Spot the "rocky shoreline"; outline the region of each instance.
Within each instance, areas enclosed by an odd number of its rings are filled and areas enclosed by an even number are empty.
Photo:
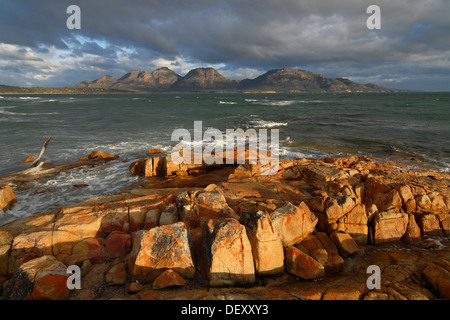
[[[383,300],[450,299],[450,175],[431,171],[414,171],[403,169],[397,164],[386,163],[365,157],[352,156],[315,159],[280,160],[277,175],[267,176],[260,174],[264,167],[260,165],[178,165],[173,163],[170,156],[154,149],[149,156],[130,165],[130,174],[146,177],[138,188],[124,191],[117,195],[98,197],[15,221],[0,227],[0,284],[2,299],[66,299],[71,300],[90,299],[242,299]],[[67,267],[77,265],[81,271],[81,289],[69,289]],[[368,267],[376,265],[380,270],[380,288],[368,288]],[[10,188],[4,187],[0,191],[8,206],[14,202]]]

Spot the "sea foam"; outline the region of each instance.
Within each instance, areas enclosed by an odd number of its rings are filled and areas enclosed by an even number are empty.
[[[252,120],[250,121],[252,126],[259,128],[273,128],[287,126],[288,124],[288,122],[281,122],[271,121],[261,120],[257,119],[259,120]]]
[[[219,101],[219,104],[224,104],[233,105],[237,104],[237,102],[223,101]]]

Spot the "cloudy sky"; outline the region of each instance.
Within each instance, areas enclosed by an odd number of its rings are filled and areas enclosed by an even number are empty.
[[[24,86],[59,86],[74,85],[83,80],[92,80],[106,74],[120,77],[133,69],[152,71],[165,65],[181,75],[194,68],[212,66],[231,79],[253,78],[271,69],[286,67],[305,69],[331,77],[347,77],[359,83],[373,82],[380,85],[400,89],[436,91],[450,91],[450,0],[205,0],[84,0],[0,0],[0,84]],[[381,30],[369,30],[365,24],[368,18],[367,9],[373,3],[381,8]],[[73,4],[81,8],[81,30],[69,30],[65,24],[70,15],[66,13],[67,7]]]

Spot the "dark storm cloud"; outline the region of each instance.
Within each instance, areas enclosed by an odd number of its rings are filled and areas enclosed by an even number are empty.
[[[193,66],[208,65],[219,66],[226,75],[234,78],[285,66],[306,68],[330,76],[349,76],[362,81],[373,79],[384,85],[393,84],[398,87],[421,75],[431,77],[437,70],[442,74],[435,80],[447,91],[450,87],[442,85],[442,77],[450,73],[448,61],[450,50],[450,2],[446,0],[375,1],[382,9],[382,30],[368,30],[366,8],[375,2],[366,0],[265,0],[253,1],[231,0],[172,0],[86,1],[26,0],[20,1],[6,0],[0,11],[0,44],[0,68],[10,65],[23,71],[34,71],[44,66],[38,63],[20,65],[19,60],[47,59],[47,80],[57,82],[58,75],[64,74],[67,82],[95,78],[107,73],[119,76],[132,69],[152,69],[166,64],[181,73]],[[76,3],[81,9],[82,30],[67,30],[66,25],[66,7]],[[3,75],[0,82],[8,81]]]

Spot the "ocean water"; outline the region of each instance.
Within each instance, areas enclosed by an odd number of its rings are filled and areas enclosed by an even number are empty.
[[[131,177],[128,170],[129,162],[145,157],[149,148],[159,148],[170,152],[176,143],[170,140],[174,129],[184,128],[193,133],[195,121],[202,121],[203,129],[216,128],[224,132],[228,129],[279,129],[280,158],[321,158],[331,155],[355,154],[379,157],[389,160],[403,160],[411,165],[411,169],[420,170],[422,166],[432,166],[443,172],[450,172],[450,93],[329,94],[147,94],[91,95],[0,95],[0,177],[30,167],[22,161],[30,155],[37,157],[43,144],[49,137],[53,136],[43,160],[57,164],[74,161],[97,150],[119,155],[120,159],[99,167],[76,169],[28,183],[15,191],[18,202],[12,210],[0,214],[0,225],[18,218],[49,210],[95,196],[114,194],[135,185],[140,178]],[[74,184],[89,184],[86,188],[75,189]]]

